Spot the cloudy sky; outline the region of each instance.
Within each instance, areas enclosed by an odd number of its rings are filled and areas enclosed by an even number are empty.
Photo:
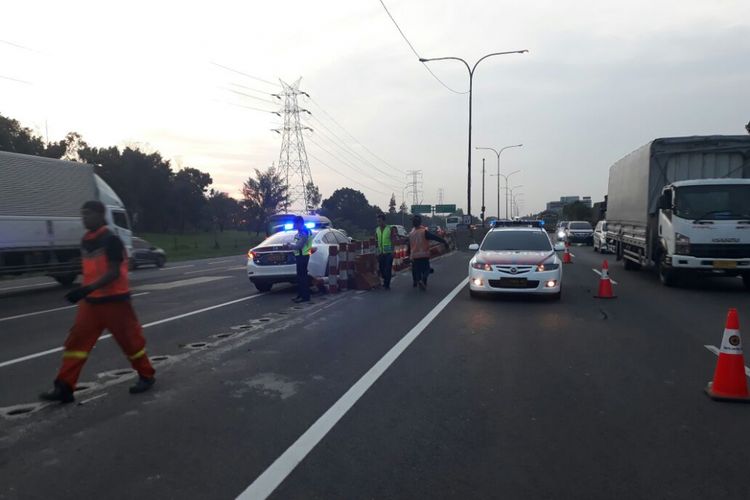
[[[291,82],[302,76],[301,87],[313,97],[300,103],[313,113],[305,122],[315,130],[306,138],[313,178],[325,197],[339,186],[360,188],[372,203],[385,207],[392,192],[401,200],[407,170],[423,171],[425,203],[436,203],[439,189],[444,189],[444,201],[466,207],[467,96],[448,91],[424,69],[401,37],[378,0],[158,2],[132,1],[116,9],[109,1],[5,1],[0,36],[0,112],[56,139],[75,129],[91,144],[101,146],[137,143],[160,151],[177,164],[211,172],[217,186],[235,196],[251,171],[278,161],[281,137],[270,130],[280,125],[273,96],[279,79]],[[387,6],[421,57],[460,56],[472,62],[488,52],[528,49],[531,53],[486,59],[475,72],[473,145],[497,147],[523,142],[524,147],[505,151],[501,157],[501,173],[521,169],[512,179],[526,212],[542,210],[546,201],[565,195],[590,195],[598,201],[606,192],[608,167],[619,158],[655,137],[703,134],[741,134],[750,116],[750,4],[747,0],[611,1],[386,0]],[[443,83],[461,92],[468,88],[467,70],[458,62],[429,63]],[[488,173],[496,172],[496,157],[479,151],[473,154],[472,212],[480,211],[482,158],[486,156]],[[496,213],[496,177],[486,177],[488,214]],[[214,62],[258,78],[254,79],[219,67]]]

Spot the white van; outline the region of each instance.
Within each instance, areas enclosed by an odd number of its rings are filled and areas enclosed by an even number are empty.
[[[458,216],[450,216],[446,218],[446,232],[455,232],[457,228],[458,224],[460,224],[461,220],[462,219]]]

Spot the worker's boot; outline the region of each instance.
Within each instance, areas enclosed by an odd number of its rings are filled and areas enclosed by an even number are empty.
[[[47,392],[42,393],[38,396],[41,400],[45,401],[65,403],[70,403],[74,401],[73,389],[67,384],[59,380],[55,380],[53,389]]]
[[[145,392],[151,389],[155,382],[155,377],[148,378],[139,376],[139,378],[135,385],[134,385],[129,388],[129,392],[132,394],[136,394]]]

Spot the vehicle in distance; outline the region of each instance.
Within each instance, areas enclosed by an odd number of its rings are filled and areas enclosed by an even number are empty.
[[[567,227],[569,223],[568,221],[559,221],[557,225],[555,230],[555,234],[558,240],[564,240],[566,232]]]
[[[626,270],[636,270],[644,266],[656,267],[662,284],[669,286],[676,284],[685,276],[742,276],[745,286],[750,290],[750,167],[747,160],[750,156],[750,136],[694,136],[690,137],[655,139],[616,162],[610,169],[607,210],[607,244],[618,260],[624,260]]]
[[[446,218],[446,231],[449,232],[454,232],[457,230],[457,226],[461,223],[461,218],[458,216],[450,216]]]
[[[133,247],[130,262],[131,269],[135,269],[138,267],[145,265],[154,265],[160,268],[164,266],[167,259],[166,252],[161,248],[155,246],[143,239],[138,237],[132,237],[132,243]]]
[[[499,224],[488,232],[480,245],[472,244],[469,249],[477,252],[470,262],[468,267],[470,293],[472,297],[484,294],[501,293],[543,294],[555,299],[560,299],[562,288],[562,269],[560,261],[548,235],[537,221],[519,221],[513,224]]]
[[[428,227],[428,231],[439,236],[443,236],[445,235],[445,231],[438,225],[433,225]]]
[[[247,268],[247,274],[250,281],[254,284],[258,291],[265,292],[270,290],[275,283],[296,283],[296,265],[294,252],[284,246],[293,243],[296,234],[296,230],[286,230],[274,234],[255,247],[248,251]],[[350,239],[338,230],[327,228],[312,228],[313,237],[312,252],[307,270],[311,277],[322,277],[328,275],[328,260],[330,247],[337,246],[342,243],[349,243]]]
[[[408,232],[402,225],[394,225],[393,227],[395,228],[397,233],[398,237],[403,238],[407,238],[409,233]]]
[[[130,223],[124,204],[113,190],[95,173],[92,165],[8,152],[0,152],[0,275],[20,275],[28,273],[44,273],[65,285],[71,284],[81,272],[80,243],[85,231],[80,214],[81,207],[86,201],[99,200],[105,205],[105,217],[111,231],[121,239],[130,257],[132,251]]]
[[[606,241],[607,221],[602,220],[597,223],[594,229],[593,238],[593,249],[595,252],[606,253],[608,252]]]
[[[594,231],[590,223],[586,221],[572,221],[569,222],[565,231],[565,241],[571,244],[583,243],[589,246],[593,245],[593,235]]]

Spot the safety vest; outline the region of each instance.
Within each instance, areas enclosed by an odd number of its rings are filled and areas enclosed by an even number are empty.
[[[89,231],[84,235],[81,253],[82,254],[83,286],[89,285],[97,281],[107,272],[109,265],[106,253],[106,238],[115,236],[109,230],[107,226],[103,226],[95,231]],[[87,296],[87,300],[94,302],[104,299],[128,298],[130,291],[129,287],[127,255],[123,254],[123,259],[120,263],[120,270],[119,277],[109,284],[94,291]]]
[[[422,227],[417,228],[413,228],[409,235],[410,253],[412,259],[423,258],[429,258],[430,256],[429,242],[426,237],[426,228]]]
[[[300,256],[311,255],[312,243],[313,238],[311,232],[306,229],[303,231],[298,230],[294,238],[296,243],[302,238],[306,238],[305,243],[301,249],[302,250],[295,250],[295,255]]]
[[[376,234],[378,249],[379,253],[384,254],[393,252],[393,245],[391,239],[392,226],[386,225],[382,231],[379,225],[376,229]]]

